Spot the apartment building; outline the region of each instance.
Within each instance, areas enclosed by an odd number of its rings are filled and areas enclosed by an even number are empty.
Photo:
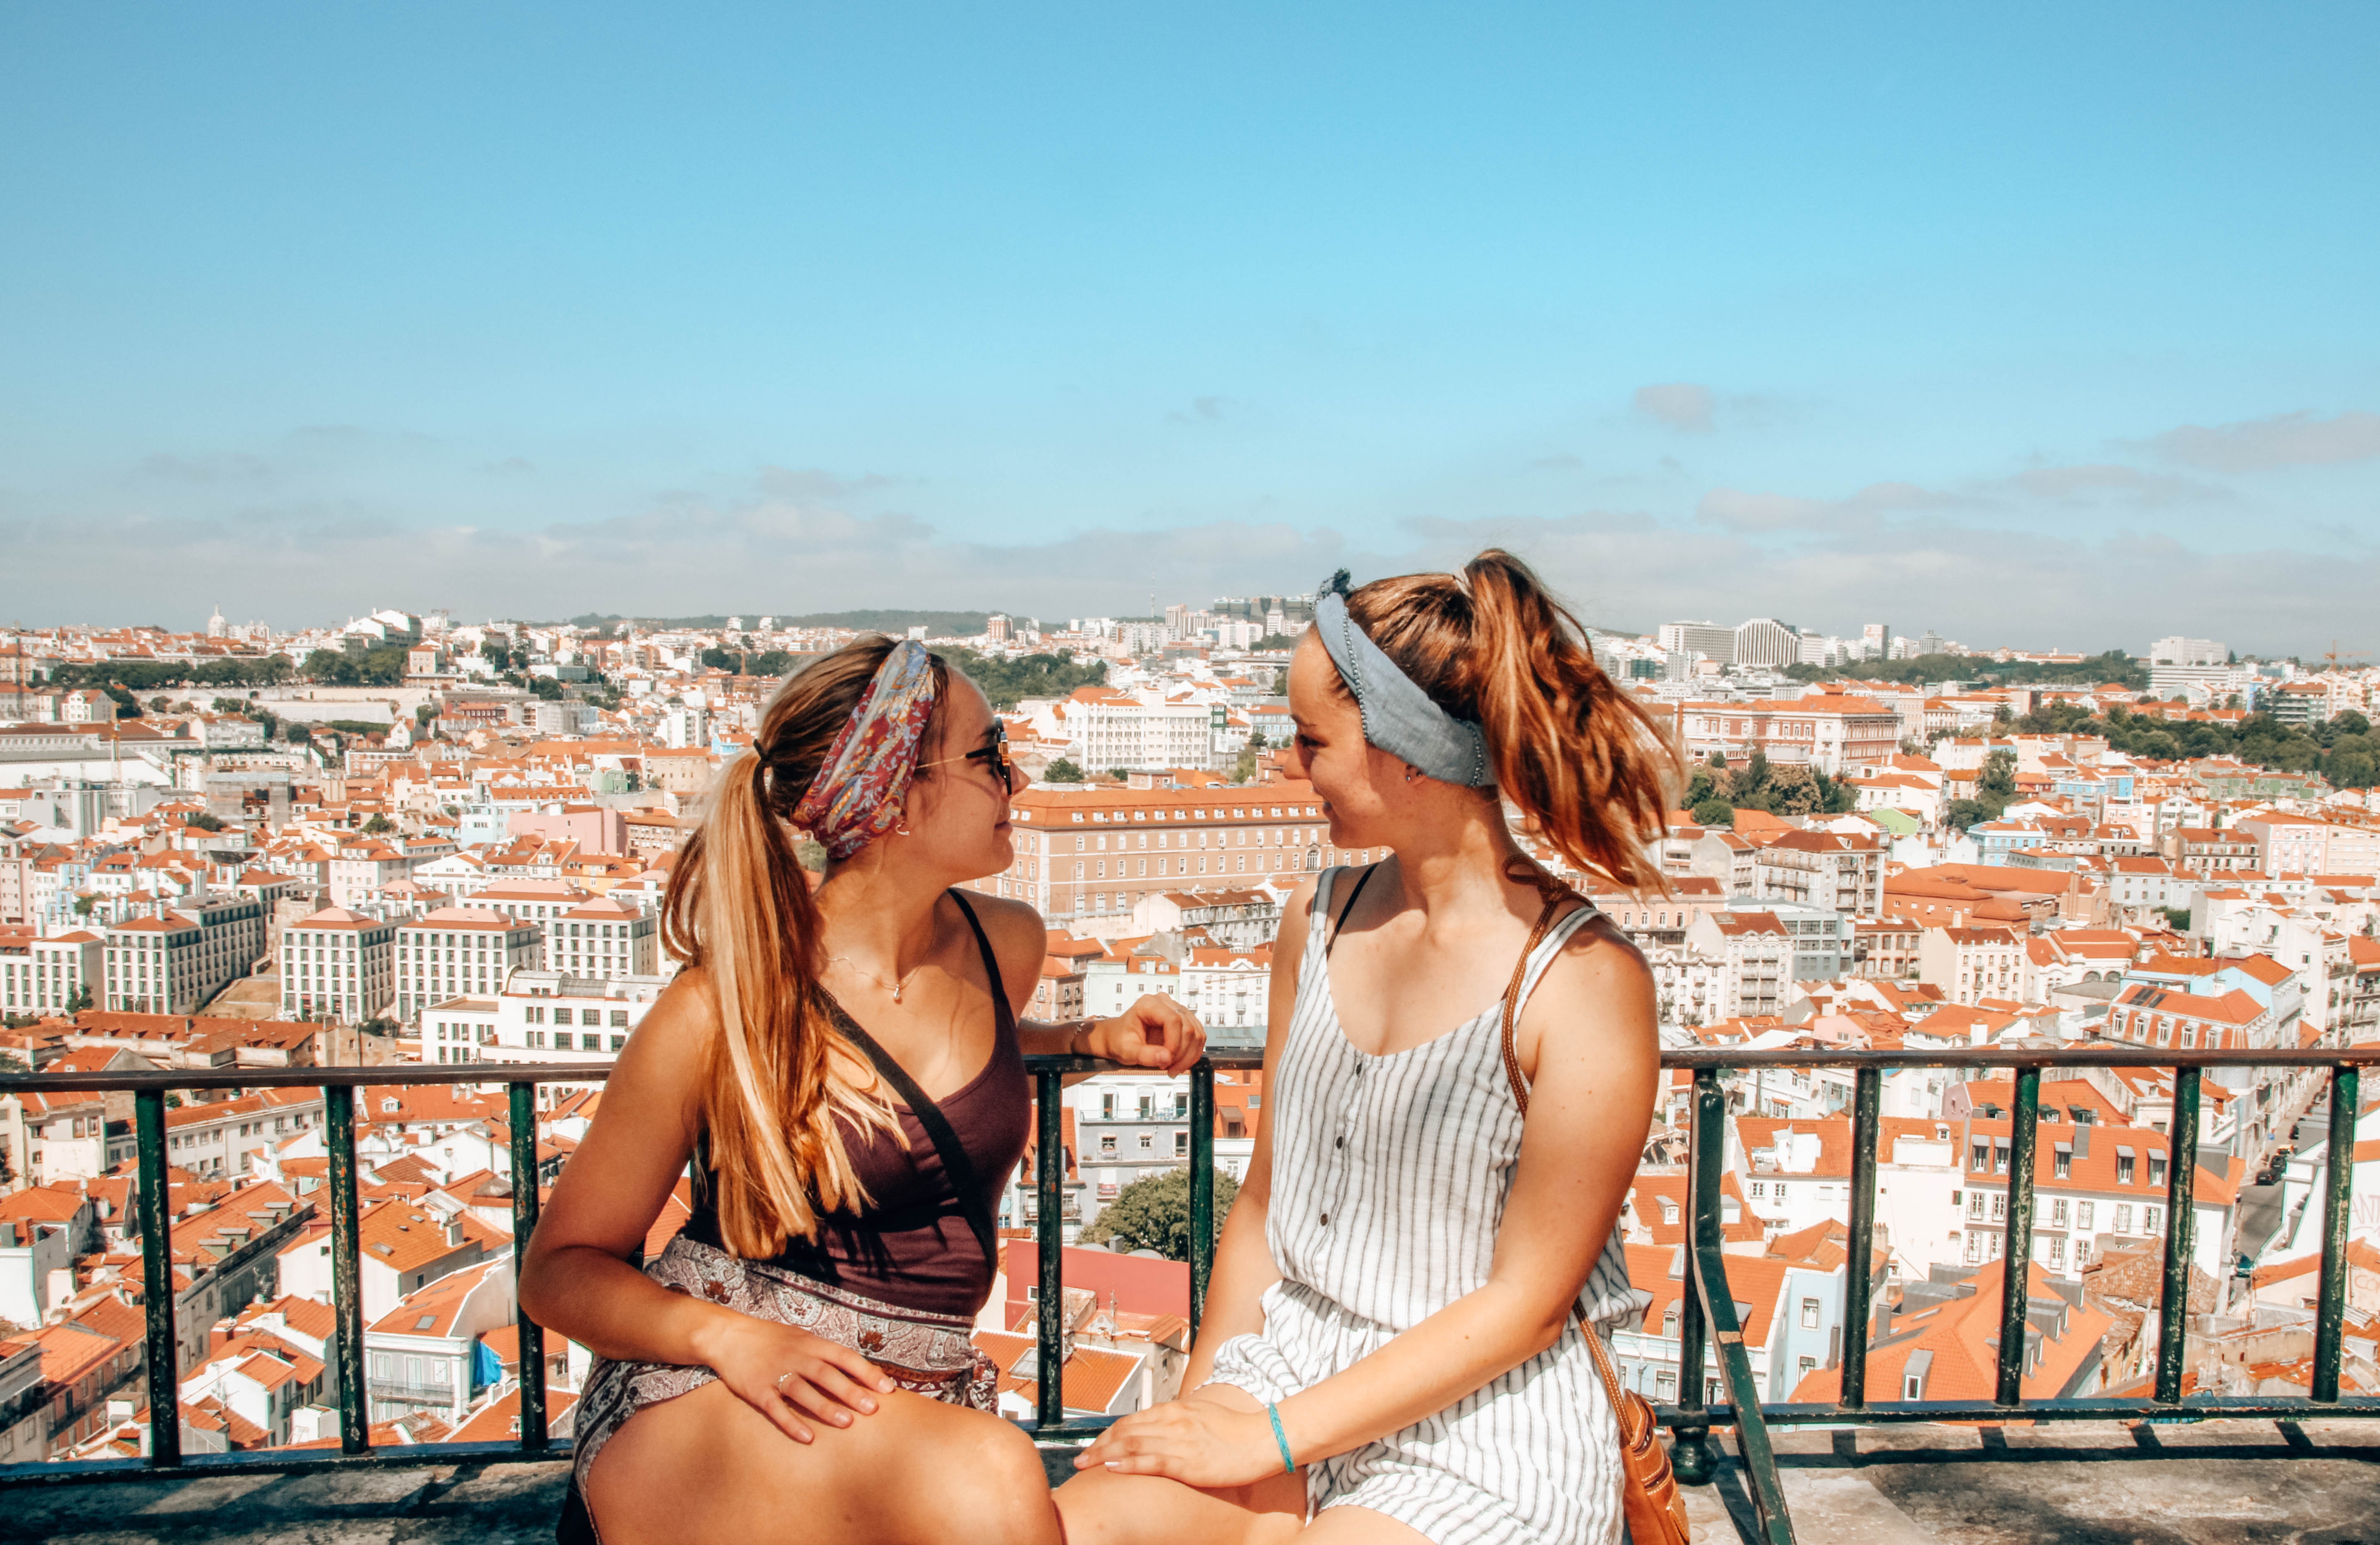
[[[969,882],[975,891],[1026,899],[1052,923],[1131,916],[1144,896],[1156,893],[1248,890],[1264,878],[1316,871],[1335,864],[1369,862],[1385,855],[1381,849],[1342,850],[1331,844],[1318,798],[1304,781],[1287,781],[1201,788],[1032,787],[1011,798],[1014,858],[1004,874]]]
[[[1212,770],[1222,765],[1226,745],[1235,753],[1230,732],[1228,706],[1184,694],[1130,693],[1105,687],[1085,687],[1033,716],[1034,728],[1046,737],[1066,741],[1070,758],[1087,771],[1159,771],[1173,769]]]
[[[536,968],[543,947],[540,927],[482,906],[440,907],[404,923],[397,929],[394,956],[397,1018],[415,1025],[428,1006],[467,995],[489,996],[501,991],[514,970]]]
[[[399,925],[335,906],[325,908],[283,928],[280,955],[285,1017],[354,1024],[374,1016],[391,1005],[395,991],[395,949]]]
[[[165,1111],[168,1163],[207,1178],[240,1177],[255,1172],[267,1151],[293,1134],[318,1129],[324,1120],[324,1100],[321,1089],[267,1089],[229,1100],[189,1102]]]
[[[2025,986],[2026,954],[2022,936],[2010,928],[1925,928],[1921,936],[1918,954],[1918,979],[1941,989],[1950,1003],[1973,1007],[1986,998],[2016,1001]]]
[[[547,926],[544,968],[578,977],[608,980],[674,974],[675,961],[664,961],[659,949],[658,918],[619,899],[602,895],[577,905]]]
[[[242,897],[188,898],[155,916],[128,918],[108,927],[105,948],[106,991],[94,996],[107,1009],[173,1014],[192,1013],[230,981],[246,975],[266,949],[265,908],[257,901]]]
[[[1758,845],[1752,853],[1751,896],[1763,901],[1791,901],[1831,909],[1846,915],[1872,916],[1879,909],[1886,844],[1880,835],[1793,829]]]
[[[2103,1251],[2163,1239],[2170,1220],[2167,1215],[2170,1137],[2153,1128],[2058,1121],[2046,1111],[2036,1141],[2032,1250],[2034,1263],[2050,1271],[2077,1272]],[[2010,1125],[2010,1119],[1975,1116],[1959,1125],[1966,1166],[1959,1217],[1965,1264],[1998,1260],[2003,1252],[2009,1195]],[[2227,1274],[2233,1208],[2245,1165],[2231,1154],[2201,1149],[2193,1174],[2193,1264],[2217,1279]]]
[[[0,1015],[62,1015],[87,987],[95,1004],[101,1001],[106,940],[100,934],[82,928],[46,936],[15,931],[0,935]]]
[[[521,1063],[608,1064],[616,1057],[668,982],[660,977],[584,978],[551,971],[517,971],[504,991],[490,999],[462,998],[424,1009],[424,1055],[443,1062]],[[592,1082],[583,1085],[550,1084],[540,1087],[555,1100],[573,1090],[600,1087]]]
[[[410,1292],[390,1312],[369,1323],[364,1335],[367,1391],[372,1422],[428,1414],[450,1420],[459,1419],[480,1391],[494,1381],[498,1370],[492,1356],[482,1356],[479,1337],[514,1324],[513,1266],[508,1249],[495,1258],[449,1273]]]
[[[1898,748],[1900,731],[1900,712],[1878,701],[1822,690],[1796,700],[1755,700],[1738,702],[1684,702],[1677,713],[1686,748],[1699,760],[1719,752],[1734,763],[1759,750],[1771,761],[1809,765],[1831,777],[1889,758]]]
[[[1730,911],[1700,914],[1687,931],[1687,948],[1718,963],[1718,1001],[1712,1005],[1714,1019],[1779,1014],[1793,986],[1794,938],[1773,912]]]

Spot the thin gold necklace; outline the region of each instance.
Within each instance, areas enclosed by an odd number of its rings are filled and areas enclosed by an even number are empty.
[[[890,992],[893,1002],[897,1004],[903,1002],[903,996],[909,982],[928,962],[922,960],[895,982],[890,982],[861,967],[848,955],[839,954],[829,956],[829,963],[842,962],[855,972]]]

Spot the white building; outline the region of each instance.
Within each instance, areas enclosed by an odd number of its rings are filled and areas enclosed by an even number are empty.
[[[127,918],[110,926],[106,944],[106,991],[96,997],[108,1009],[174,1014],[192,1013],[227,982],[246,975],[265,948],[264,908],[253,899],[199,897],[156,916]]]
[[[80,990],[90,987],[93,1004],[100,1004],[106,940],[89,930],[78,929],[48,936],[29,937],[18,932],[0,937],[0,1013],[14,1015],[62,1015]]]
[[[651,976],[596,979],[547,971],[516,971],[506,990],[492,1000],[458,1000],[425,1009],[424,1056],[443,1040],[455,1054],[438,1059],[501,1064],[581,1064],[607,1065],[625,1048],[627,1040],[668,984],[666,979]],[[552,1083],[540,1088],[555,1098],[575,1089],[599,1087],[591,1083],[582,1086]]]
[[[327,907],[283,929],[281,955],[285,1017],[352,1023],[374,1016],[389,1006],[395,993],[395,945],[399,925],[337,907]]]
[[[397,1018],[417,1024],[425,1007],[463,995],[492,995],[502,991],[512,971],[536,967],[541,950],[540,927],[483,906],[439,907],[402,925],[397,931],[394,956]]]
[[[579,977],[611,980],[674,974],[674,959],[664,972],[658,940],[658,918],[609,895],[584,901],[544,927],[544,968]]]

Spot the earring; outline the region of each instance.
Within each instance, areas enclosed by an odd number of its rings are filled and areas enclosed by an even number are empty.
[[[895,834],[905,836],[912,834],[905,824],[905,818],[902,821],[897,821],[893,831]]]
[[[1408,766],[1404,774],[1404,781],[1409,786],[1420,774],[1420,770],[1414,767]]]

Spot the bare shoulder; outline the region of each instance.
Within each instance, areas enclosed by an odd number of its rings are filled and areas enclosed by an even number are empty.
[[[1598,1057],[1623,1052],[1658,1057],[1658,1002],[1651,970],[1638,948],[1609,918],[1599,915],[1574,929],[1541,977],[1525,1007],[1520,1027],[1533,1054],[1537,1048],[1560,1045],[1567,1052],[1592,1050]]]
[[[975,914],[991,944],[1012,999],[1020,1003],[1029,998],[1038,980],[1042,962],[1048,953],[1048,925],[1035,908],[1022,901],[965,891],[965,903]]]
[[[1301,943],[1310,926],[1310,914],[1319,883],[1319,875],[1308,875],[1298,882],[1284,904],[1277,934],[1277,943],[1288,945],[1293,951]],[[1275,959],[1281,957],[1277,950]]]

